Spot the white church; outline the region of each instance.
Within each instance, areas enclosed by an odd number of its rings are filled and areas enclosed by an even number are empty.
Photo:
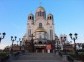
[[[27,27],[27,31],[24,37],[23,36],[24,40],[27,40],[27,42],[31,42],[31,37],[32,39],[31,35],[33,34],[33,41],[34,39],[33,43],[36,44],[34,46],[46,46],[46,43],[49,41],[54,41],[55,39],[55,33],[54,29],[55,31],[54,26],[54,18],[52,14],[50,14],[46,15],[46,13],[45,9],[41,6],[37,8],[35,14],[30,13],[28,16]],[[40,44],[39,45],[39,43],[40,43]],[[41,48],[42,47],[40,47],[40,48]]]
[[[52,14],[48,14],[46,18],[46,12],[44,8],[40,6],[41,7],[38,7],[36,11],[35,16],[31,13],[31,15],[30,13],[28,17],[27,28],[27,35],[26,35],[28,40],[29,40],[32,38],[30,37],[32,33],[34,35],[34,39],[36,39],[33,41],[37,43],[39,40],[43,42],[42,43],[46,42],[48,40],[55,40],[55,35],[54,28],[54,24],[53,20],[54,22],[53,15]]]
[[[23,41],[24,45],[29,46],[25,48],[28,48],[28,51],[30,47],[30,49],[33,47],[27,45],[31,45],[32,41],[33,38],[33,46],[36,52],[40,52],[38,51],[43,52],[48,52],[45,50],[53,51],[55,48],[55,43],[57,43],[56,40],[57,39],[56,36],[54,26],[54,18],[52,14],[50,14],[46,15],[46,13],[45,9],[41,6],[37,8],[35,14],[30,13],[28,16],[27,23],[27,30],[25,36],[23,37]],[[59,41],[59,45],[60,45],[64,42]],[[61,46],[61,49],[63,49],[63,46]],[[30,44],[27,44],[28,43]]]

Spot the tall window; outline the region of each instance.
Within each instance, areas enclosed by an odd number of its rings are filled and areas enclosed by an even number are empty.
[[[44,16],[44,12],[42,12],[42,16]]]
[[[40,14],[41,17],[41,11],[39,12]]]
[[[34,19],[32,16],[32,21]]]
[[[32,18],[30,15],[30,20]]]
[[[53,40],[53,30],[50,30],[50,40]]]
[[[42,23],[39,23],[39,28],[42,28]]]
[[[50,15],[50,19],[51,21],[51,17]]]
[[[29,29],[28,32],[29,35],[31,35],[31,29]]]

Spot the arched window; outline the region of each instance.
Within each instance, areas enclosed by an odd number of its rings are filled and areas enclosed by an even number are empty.
[[[50,15],[50,21],[52,17]]]
[[[44,16],[44,12],[42,12],[42,16]]]
[[[48,19],[49,21],[49,16]]]
[[[43,11],[43,15],[44,17],[44,13]]]
[[[39,12],[40,14],[41,17],[41,11]]]
[[[42,28],[42,23],[39,23],[39,28]]]
[[[39,41],[39,44],[42,44],[42,41]]]
[[[34,19],[32,16],[32,21]]]
[[[30,20],[32,18],[30,15]]]

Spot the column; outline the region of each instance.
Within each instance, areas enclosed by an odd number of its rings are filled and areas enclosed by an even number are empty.
[[[50,49],[48,49],[47,52],[50,53]]]
[[[42,49],[42,53],[44,53],[44,49]]]

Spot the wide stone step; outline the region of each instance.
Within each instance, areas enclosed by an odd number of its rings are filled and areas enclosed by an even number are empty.
[[[57,54],[49,53],[28,53],[23,55],[24,56],[30,56],[41,57],[46,57],[50,56],[52,57]]]
[[[57,55],[50,55],[52,56],[48,55],[38,55],[40,56],[36,55],[23,55],[20,57],[55,57]]]
[[[60,60],[14,60],[16,61],[11,61],[14,62],[64,62]]]
[[[26,53],[28,54],[23,54],[21,55],[16,59],[10,62],[67,62],[64,57],[65,56],[61,57],[59,55],[52,53],[49,54],[47,53],[42,54],[44,53]]]
[[[30,54],[19,56],[19,58],[17,59],[24,60],[56,60],[61,58],[57,55],[55,54],[50,54],[44,53],[46,54],[38,53],[36,54]]]
[[[54,57],[21,57],[18,59],[23,60],[56,60],[61,58],[56,57],[58,58]]]

